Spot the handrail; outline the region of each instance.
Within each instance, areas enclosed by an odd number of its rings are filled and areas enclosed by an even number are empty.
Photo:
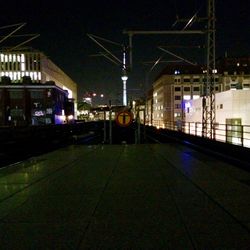
[[[241,125],[229,124],[215,123],[214,126],[214,140],[227,143],[232,144],[238,145],[244,147],[249,147],[250,149],[250,125]],[[188,134],[202,137],[202,123],[200,122],[180,122],[168,121],[170,122],[165,122],[162,126],[162,128],[173,130],[181,132]]]

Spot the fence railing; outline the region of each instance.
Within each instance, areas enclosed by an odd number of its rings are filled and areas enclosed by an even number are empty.
[[[214,134],[214,138],[212,139],[219,141],[232,144],[239,145],[245,147],[249,147],[250,149],[250,125],[243,125],[225,124],[221,124],[218,123],[214,124],[212,133]],[[202,123],[198,122],[183,122],[179,123],[173,122],[167,122],[161,127],[163,128],[183,132],[188,134],[202,137]]]

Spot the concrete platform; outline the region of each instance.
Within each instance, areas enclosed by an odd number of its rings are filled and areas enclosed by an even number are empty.
[[[134,249],[250,249],[250,173],[178,144],[148,144],[146,145],[99,145],[88,146],[76,145],[61,149],[0,170],[0,249]]]

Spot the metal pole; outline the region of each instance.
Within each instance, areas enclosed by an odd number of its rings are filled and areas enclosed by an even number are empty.
[[[107,137],[106,132],[106,112],[104,109],[104,137],[103,140],[105,144],[106,142]]]
[[[143,120],[144,130],[144,144],[146,140],[146,126],[145,128],[146,122],[145,124],[146,120],[145,122],[146,115],[146,111],[144,107],[143,112],[143,118],[144,122]],[[145,106],[146,108],[146,103]]]
[[[137,118],[138,132],[138,144],[140,144],[140,137],[141,133],[140,128],[140,122],[139,109],[137,112]]]
[[[136,30],[134,31],[123,31],[123,34],[127,34],[131,36],[134,35],[149,35],[166,34],[186,34],[184,35],[191,34],[189,35],[198,34],[203,34],[206,32],[202,30],[181,30],[183,31],[177,30],[172,30],[160,31],[162,30],[156,31],[146,31]]]
[[[129,66],[130,70],[132,70],[132,65],[133,61],[132,56],[132,45],[133,47],[132,42],[132,34],[129,34],[129,61],[130,59],[129,63],[130,61]]]
[[[244,126],[242,125],[240,125],[241,131],[240,129],[241,135],[241,146],[244,146]]]
[[[111,100],[109,100],[109,144],[112,144],[112,113],[111,104]]]

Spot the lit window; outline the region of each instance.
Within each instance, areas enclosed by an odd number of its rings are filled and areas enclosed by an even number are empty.
[[[25,58],[24,54],[21,54],[21,62],[24,63],[25,62]]]
[[[201,97],[198,95],[193,95],[193,99],[196,100],[194,99],[199,99]]]
[[[21,71],[25,71],[25,63],[23,61],[21,64]]]
[[[190,100],[191,98],[191,96],[189,95],[184,95],[183,98],[185,100]]]

